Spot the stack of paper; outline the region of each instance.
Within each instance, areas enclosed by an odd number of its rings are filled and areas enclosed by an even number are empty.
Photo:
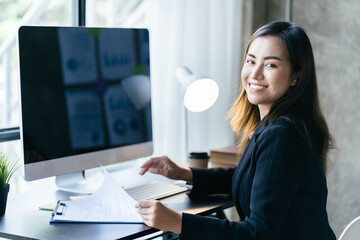
[[[104,182],[98,191],[84,198],[73,201],[59,201],[58,205],[61,209],[61,211],[55,211],[50,222],[82,222],[105,223],[143,223],[141,216],[137,213],[137,209],[135,207],[136,202],[116,181],[104,168],[105,174]]]

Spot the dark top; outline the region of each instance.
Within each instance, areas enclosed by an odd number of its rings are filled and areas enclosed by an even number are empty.
[[[193,175],[193,189],[189,196],[218,193],[228,193],[232,195],[236,209],[240,217],[240,221],[235,222],[213,218],[193,215],[183,213],[181,239],[247,239],[308,240],[312,239],[321,240],[335,240],[336,238],[329,224],[326,209],[327,194],[326,177],[319,163],[319,155],[313,146],[317,143],[308,144],[297,126],[301,125],[299,120],[291,116],[292,123],[282,116],[274,122],[266,126],[261,122],[255,131],[237,167],[228,169],[192,169]]]

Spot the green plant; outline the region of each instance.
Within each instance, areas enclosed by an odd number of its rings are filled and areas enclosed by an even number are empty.
[[[14,173],[18,170],[20,166],[18,163],[18,161],[10,161],[7,153],[0,151],[0,187],[4,187],[8,185],[11,178]]]

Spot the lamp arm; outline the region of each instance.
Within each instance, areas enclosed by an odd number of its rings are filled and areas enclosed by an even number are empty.
[[[188,125],[188,111],[186,107],[184,106],[184,123],[185,137],[184,135],[185,139],[185,149],[186,157],[188,156],[189,152],[188,153],[189,147],[188,148],[189,141],[188,136],[189,138]]]

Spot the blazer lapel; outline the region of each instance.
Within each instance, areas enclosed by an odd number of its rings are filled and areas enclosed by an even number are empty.
[[[234,198],[235,202],[238,202],[239,198],[238,200],[239,194],[238,195],[239,190],[239,186],[241,178],[244,172],[250,161],[251,157],[252,150],[254,146],[254,139],[252,138],[249,143],[244,152],[236,169],[233,176],[232,183],[232,191]]]
[[[235,202],[239,202],[239,186],[240,182],[245,170],[249,164],[255,147],[257,138],[266,127],[267,126],[264,126],[262,121],[261,121],[255,131],[250,140],[235,171],[233,176],[232,183],[232,191]]]

